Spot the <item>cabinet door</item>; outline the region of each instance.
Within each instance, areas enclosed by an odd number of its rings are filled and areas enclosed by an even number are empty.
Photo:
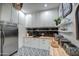
[[[1,19],[1,12],[2,4],[0,4],[0,21]]]
[[[18,24],[18,11],[14,8],[12,6],[12,23],[14,23]]]
[[[3,4],[2,3],[1,14],[1,21],[5,21],[10,22],[11,14],[11,4],[7,3]]]

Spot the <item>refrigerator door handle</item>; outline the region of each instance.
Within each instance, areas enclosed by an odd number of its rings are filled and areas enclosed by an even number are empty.
[[[3,46],[4,44],[5,38],[5,34],[3,30],[2,32],[3,36]]]

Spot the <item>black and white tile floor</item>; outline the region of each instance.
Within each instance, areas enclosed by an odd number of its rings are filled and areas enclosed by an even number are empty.
[[[50,56],[49,53],[49,51],[47,50],[35,48],[29,47],[23,47],[19,49],[18,51],[19,52],[13,55],[15,56]]]

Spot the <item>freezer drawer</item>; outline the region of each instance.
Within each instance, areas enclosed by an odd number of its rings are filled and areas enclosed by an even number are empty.
[[[16,37],[7,37],[4,42],[3,49],[3,55],[7,56],[10,55],[16,51],[17,51],[18,47],[17,45],[17,41]]]

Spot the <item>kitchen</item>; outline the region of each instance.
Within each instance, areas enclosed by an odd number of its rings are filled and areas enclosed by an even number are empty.
[[[64,45],[61,39],[58,34],[60,34],[67,38],[68,39],[72,39],[68,37],[70,36],[69,35],[72,37],[74,36],[72,35],[75,35],[74,38],[72,38],[73,40],[67,40],[67,44],[69,41],[69,43],[71,42],[77,46],[78,46],[78,41],[76,39],[76,34],[75,36],[76,29],[72,30],[74,34],[72,34],[71,31],[65,31],[63,31],[67,29],[63,29],[59,28],[62,26],[60,26],[62,22],[65,22],[61,20],[60,24],[57,25],[55,21],[56,19],[60,19],[57,17],[60,17],[62,14],[61,5],[65,5],[66,6],[64,3],[0,3],[0,55],[3,56],[54,56],[59,55],[63,56],[63,55],[65,56],[74,55],[74,53],[72,54],[68,52],[67,54],[64,48],[62,48],[62,45]],[[74,3],[73,2],[72,6],[71,6],[70,2],[67,6],[69,6],[69,9],[67,9],[72,11],[72,14],[70,11],[70,14],[68,13],[70,16],[69,16],[66,18],[65,18],[67,15],[62,18],[63,19],[72,19],[73,15],[77,5],[79,5]],[[72,29],[71,27],[73,26],[70,26],[69,28],[70,30]],[[56,38],[61,40],[54,40],[57,39]],[[75,55],[79,55],[77,54],[79,53],[75,54]],[[73,7],[73,8],[70,7],[74,6]],[[66,33],[70,33],[68,34]],[[72,41],[74,40],[74,42]],[[56,53],[57,51],[57,55]],[[64,9],[64,6],[63,7]],[[72,9],[74,10],[71,10]],[[74,23],[74,20],[73,21]]]
[[[7,3],[4,3],[0,4],[0,20],[1,24],[0,22],[1,26],[1,40],[0,41],[1,41],[0,45],[1,43],[0,47],[1,46],[0,50],[1,54],[0,55],[4,55],[2,56],[8,55],[12,55],[18,51],[19,49],[19,48],[23,47],[24,43],[23,43],[25,39],[28,39],[26,38],[30,39],[27,37],[27,32],[26,28],[31,28],[35,26],[35,27],[39,26],[37,27],[44,27],[44,25],[46,24],[46,25],[45,27],[48,27],[48,24],[47,24],[46,23],[48,22],[48,19],[45,24],[41,22],[43,22],[44,21],[40,21],[40,22],[39,24],[37,23],[36,24],[37,25],[32,25],[36,23],[33,23],[35,21],[37,20],[34,19],[34,20],[32,23],[30,23],[29,22],[30,18],[29,20],[27,19],[31,17],[31,15],[29,14],[33,13],[37,13],[35,12],[39,13],[40,13],[40,12],[40,11],[47,10],[49,9],[51,11],[47,11],[50,13],[52,13],[50,14],[48,14],[52,16],[52,14],[53,13],[54,13],[51,9],[52,9],[52,7],[51,5],[54,5],[52,4],[47,4],[49,5],[47,9],[46,3],[45,5],[40,3],[41,4],[30,4],[32,3],[28,4],[26,4],[20,3],[22,4],[13,3],[15,4]],[[5,29],[6,30],[12,32],[13,36],[12,34],[13,37],[11,38],[10,37],[11,33],[9,35],[9,32],[6,33]],[[55,4],[57,6],[53,6],[53,8],[56,10],[53,10],[57,13],[56,7],[57,8],[58,8],[58,4]],[[51,27],[52,24],[54,26],[51,21],[53,20],[50,20],[49,25],[52,29],[52,25]],[[41,46],[39,47],[44,49],[46,48],[42,48],[47,45],[42,46],[38,45],[37,46],[35,46],[36,47]],[[42,12],[41,15],[39,14],[37,17],[40,16],[39,15],[42,17],[43,14],[46,13],[48,13],[46,12],[45,11],[42,15]],[[39,40],[40,41],[42,42],[41,39],[36,41],[38,43],[36,44],[40,44]],[[11,29],[12,30],[13,27],[15,33],[14,33],[11,31],[9,30]],[[29,46],[33,45],[33,47],[35,44],[28,43],[28,45],[31,45]],[[6,39],[6,37],[8,34],[8,38],[10,38],[10,39],[11,40]],[[55,18],[55,16],[51,18],[50,16],[50,19]],[[49,46],[45,47],[48,49],[49,49]],[[26,12],[26,8],[27,10],[29,12]],[[15,37],[17,39],[11,39],[14,38]],[[48,45],[48,41],[46,44]],[[38,8],[40,7],[43,9]],[[36,16],[33,17],[37,18],[36,17]],[[38,23],[39,21],[38,20],[37,21]],[[49,34],[52,35],[54,34]],[[48,16],[47,14],[46,16]],[[35,8],[37,9],[34,9]],[[48,29],[47,30],[48,32]]]

